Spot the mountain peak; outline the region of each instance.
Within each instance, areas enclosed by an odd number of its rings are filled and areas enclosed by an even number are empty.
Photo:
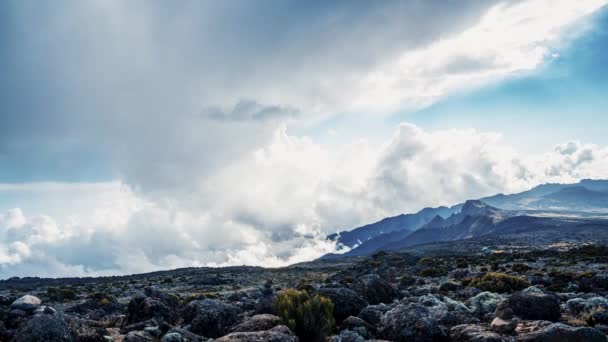
[[[461,213],[471,215],[477,215],[486,211],[485,209],[490,207],[490,206],[483,202],[479,200],[467,200],[464,204],[461,210]]]

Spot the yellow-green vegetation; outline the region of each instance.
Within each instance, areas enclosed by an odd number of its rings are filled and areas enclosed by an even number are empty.
[[[311,297],[306,291],[300,291],[293,289],[288,289],[278,293],[273,303],[273,309],[302,341],[322,341],[325,336],[331,333],[335,323],[333,316],[334,305],[331,300],[325,297],[317,295]]]
[[[109,304],[110,303],[115,301],[114,297],[105,292],[95,292],[89,296],[90,299],[96,302],[97,302],[97,304],[101,306],[105,306]]]
[[[526,280],[520,277],[496,272],[490,272],[485,274],[482,278],[471,279],[466,286],[470,287],[474,287],[484,291],[488,291],[496,293],[509,293],[522,290],[530,286],[530,283]]]

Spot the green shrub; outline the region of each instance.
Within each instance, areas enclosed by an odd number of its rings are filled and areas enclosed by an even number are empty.
[[[509,293],[522,290],[530,286],[529,282],[523,278],[506,274],[493,272],[489,272],[481,278],[472,279],[468,286],[469,287],[475,287],[481,290],[497,293],[503,293],[507,292]]]
[[[420,271],[419,275],[423,277],[439,277],[447,275],[448,273],[447,269],[439,267],[437,268],[426,268]]]
[[[60,301],[58,302],[68,301],[76,299],[77,295],[75,291],[73,289],[69,288],[60,288],[51,287],[47,288],[46,294],[49,299],[53,301]]]
[[[400,287],[408,287],[414,285],[416,282],[416,278],[413,277],[408,275],[405,275],[400,278],[399,283]]]
[[[288,289],[279,293],[276,297],[273,303],[273,309],[302,341],[322,341],[332,330],[334,326],[333,310],[334,306],[330,299],[322,296],[316,295],[312,297],[305,291],[300,291],[293,289]]]
[[[89,299],[90,299],[96,302],[101,306],[104,306],[112,302],[115,302],[116,300],[113,296],[105,292],[96,292],[89,295]]]

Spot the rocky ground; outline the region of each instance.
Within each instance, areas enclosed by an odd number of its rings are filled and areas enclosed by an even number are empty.
[[[368,340],[415,341],[608,341],[608,248],[601,246],[576,247],[555,246],[560,249],[528,250],[485,250],[463,255],[414,256],[407,253],[377,253],[370,257],[319,261],[277,269],[251,267],[211,268],[192,268],[121,277],[52,279],[14,278],[0,282],[0,341],[207,341],[213,339],[220,341],[363,341]]]

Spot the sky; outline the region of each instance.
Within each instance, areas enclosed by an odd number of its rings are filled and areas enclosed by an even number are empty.
[[[608,178],[608,68],[608,0],[430,1],[193,1],[90,1],[64,0],[40,3],[11,0],[0,2],[0,278],[32,275],[49,277],[124,274],[188,266],[258,265],[275,267],[310,260],[336,249],[325,235],[428,206],[451,205],[473,198],[521,191],[545,182],[576,182],[585,178]]]

